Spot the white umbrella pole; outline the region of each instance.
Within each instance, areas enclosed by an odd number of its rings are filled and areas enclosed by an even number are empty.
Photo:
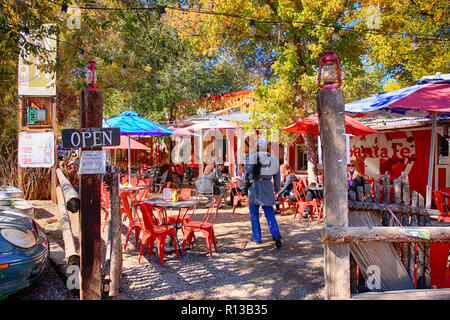
[[[318,137],[318,164],[322,164],[322,149],[320,135]]]
[[[130,133],[128,133],[128,174],[129,172],[128,183],[130,187],[131,185],[131,151],[130,142],[131,138],[130,137]]]
[[[433,189],[432,184],[434,162],[435,148],[436,127],[437,121],[437,113],[433,111],[432,124],[432,130],[431,134],[429,163],[428,174],[428,179],[426,193],[426,208],[431,208],[432,190]]]

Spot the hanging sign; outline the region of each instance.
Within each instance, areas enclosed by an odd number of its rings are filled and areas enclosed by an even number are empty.
[[[20,167],[41,167],[46,168],[54,166],[54,136],[53,132],[19,132],[18,155],[18,162]]]
[[[94,128],[72,129],[63,129],[61,133],[61,137],[63,142],[63,148],[76,148],[95,147],[116,146],[120,144],[120,127],[114,127],[112,128]]]

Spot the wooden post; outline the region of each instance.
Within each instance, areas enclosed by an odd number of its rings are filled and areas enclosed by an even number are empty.
[[[407,206],[409,206],[411,202],[410,192],[409,191],[409,185],[408,176],[406,172],[402,172],[401,177],[401,185],[402,193],[401,191],[402,201],[402,205]],[[401,260],[406,270],[409,270],[409,244],[405,243],[404,242],[401,246]],[[401,215],[401,220],[400,220],[403,226],[408,226],[410,225],[409,221],[410,219],[409,215]]]
[[[58,166],[58,156],[57,145],[58,129],[56,113],[56,97],[51,97],[50,99],[51,113],[51,121],[52,129],[54,136],[54,164],[51,168],[51,197],[52,203],[56,204],[58,202],[57,200],[57,196],[56,191],[57,181],[56,170]]]
[[[101,176],[97,174],[82,174],[80,177],[80,190],[79,194],[80,198],[80,300],[101,300],[101,295],[102,275],[101,268],[101,233],[100,228],[101,192],[100,188],[101,184]],[[82,91],[80,94],[80,120],[81,128],[98,128],[102,127],[102,117],[103,93],[94,91]],[[101,147],[84,148],[80,151],[93,150],[101,150]]]
[[[390,204],[390,179],[389,175],[386,174],[382,176],[382,202],[387,203],[385,204]],[[389,213],[389,212],[384,211],[382,215],[382,225],[385,226],[390,226],[391,222],[391,217]]]
[[[343,227],[348,226],[348,197],[347,192],[335,192],[338,190],[347,190],[347,166],[345,144],[345,139],[344,96],[342,90],[321,90],[317,96],[317,101],[319,114],[320,130],[320,135],[323,155],[324,212],[325,219],[324,227]],[[346,299],[350,298],[350,252],[348,243],[341,244],[325,243],[324,247],[325,265],[324,269],[325,281],[325,295],[326,299]]]
[[[18,133],[19,135],[21,131],[22,133],[23,127],[22,123],[23,121],[23,106],[24,104],[23,99],[27,99],[25,97],[21,96],[19,96],[18,101]],[[17,160],[17,177],[18,181],[17,185],[20,190],[24,191],[24,198],[25,196],[25,192],[23,184],[23,171],[24,169],[19,166],[19,162]],[[17,138],[17,142],[18,144],[18,140]]]
[[[409,257],[408,272],[412,280],[413,281],[414,281],[414,277],[416,260],[416,255],[415,250],[417,243],[414,243],[414,242],[409,244]],[[418,200],[419,202],[418,194],[416,191],[412,191],[411,196],[411,207],[418,207]],[[411,215],[410,224],[411,228],[417,226],[417,216],[415,215]]]
[[[110,192],[110,222],[109,231],[111,234],[111,252],[110,275],[111,282],[110,285],[109,296],[115,297],[119,296],[119,289],[122,266],[122,256],[121,233],[121,226],[122,226],[120,210],[120,202],[119,179],[119,167],[115,166],[112,169],[112,176]]]

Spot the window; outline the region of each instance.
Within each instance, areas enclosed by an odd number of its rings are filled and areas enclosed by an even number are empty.
[[[440,165],[447,165],[448,163],[449,147],[449,143],[447,139],[442,136],[438,134],[438,137],[437,162],[438,160],[437,164]]]
[[[300,171],[307,170],[307,155],[305,151],[304,153],[304,146],[302,145],[296,145],[296,153],[295,151],[296,158],[295,167],[295,171]]]

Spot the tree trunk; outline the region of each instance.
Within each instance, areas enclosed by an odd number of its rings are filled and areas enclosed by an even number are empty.
[[[313,182],[317,184],[318,178],[317,179],[318,174],[318,170],[317,161],[318,163],[317,149],[315,145],[314,136],[310,134],[305,134],[301,135],[303,136],[305,143],[305,149],[307,156],[307,166],[308,182],[311,183]]]

